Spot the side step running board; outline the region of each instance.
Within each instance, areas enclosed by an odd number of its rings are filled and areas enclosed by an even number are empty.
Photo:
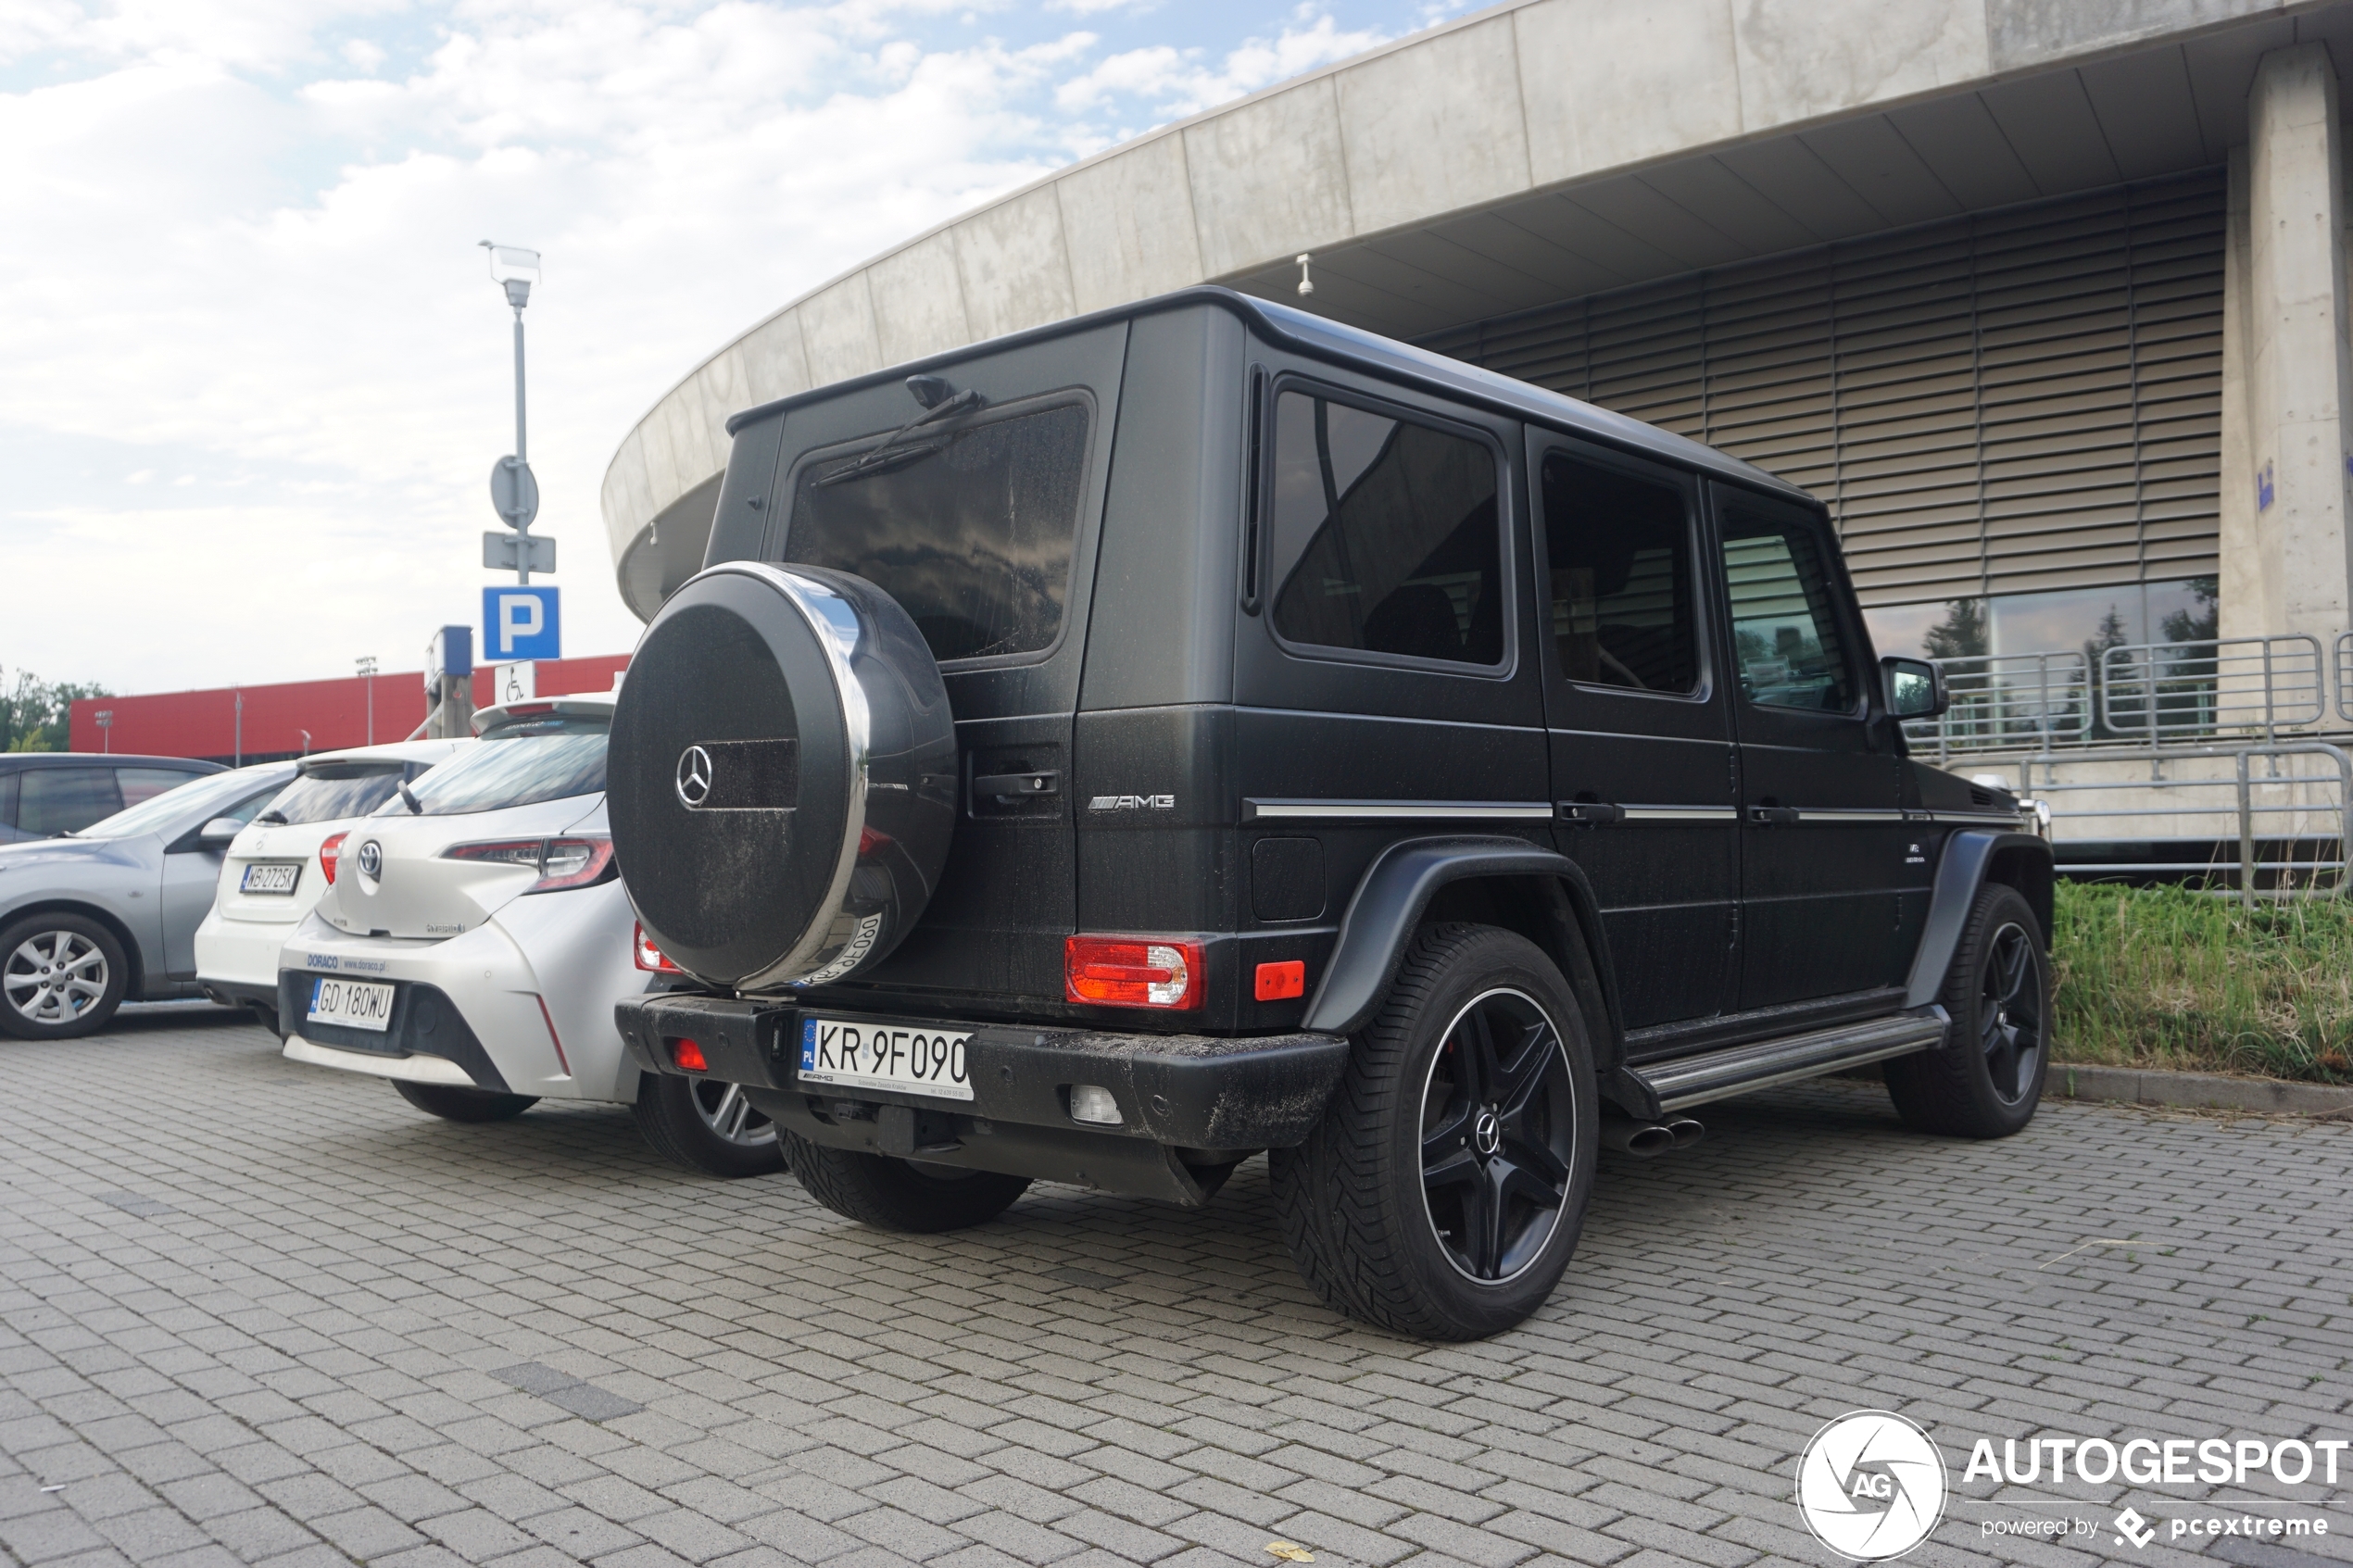
[[[1942,1046],[1950,1022],[1941,1006],[1760,1043],[1745,1045],[1629,1070],[1655,1095],[1660,1114],[1680,1110],[1727,1098]]]

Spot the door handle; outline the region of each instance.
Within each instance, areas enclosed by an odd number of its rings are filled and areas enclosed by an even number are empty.
[[[1762,805],[1749,808],[1749,822],[1755,826],[1793,826],[1801,823],[1801,813],[1797,809],[1779,806]]]
[[[1561,820],[1574,824],[1589,826],[1615,825],[1625,821],[1625,808],[1615,804],[1585,801],[1567,801],[1559,804],[1558,809]]]
[[[1059,794],[1059,772],[1054,771],[1035,771],[976,776],[972,783],[975,796],[1000,797],[1038,797]]]

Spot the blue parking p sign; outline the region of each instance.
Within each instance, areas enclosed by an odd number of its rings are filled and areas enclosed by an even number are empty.
[[[553,586],[489,587],[483,591],[483,647],[484,659],[498,661],[556,659],[560,658],[560,588]]]

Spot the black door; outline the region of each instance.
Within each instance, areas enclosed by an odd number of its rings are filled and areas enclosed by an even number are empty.
[[[1334,920],[1371,859],[1397,839],[1461,830],[1510,834],[1550,845],[1543,720],[1524,582],[1527,535],[1516,458],[1521,426],[1324,366],[1285,365],[1276,358],[1261,430],[1261,491],[1235,642],[1236,760],[1242,831],[1253,873],[1312,855],[1322,862]]]
[[[1713,484],[1726,632],[1719,645],[1735,675],[1743,820],[1740,1006],[1744,1010],[1849,995],[1899,984],[1903,976],[1900,887],[1907,851],[1895,736],[1867,680],[1868,645],[1827,520],[1809,508]]]
[[[1553,791],[1562,814],[1559,845],[1587,872],[1601,905],[1628,1026],[1632,1029],[1707,1018],[1732,1005],[1740,834],[1726,683],[1713,677],[1702,608],[1705,571],[1698,540],[1699,484],[1694,477],[1541,431],[1529,432],[1529,455],[1535,493],[1538,601]]]

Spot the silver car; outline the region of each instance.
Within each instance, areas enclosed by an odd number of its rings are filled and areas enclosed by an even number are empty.
[[[82,1035],[103,1026],[125,999],[154,999],[197,995],[194,936],[213,902],[223,853],[233,837],[295,777],[295,764],[283,761],[205,775],[64,836],[0,846],[0,1033],[32,1040]]]

